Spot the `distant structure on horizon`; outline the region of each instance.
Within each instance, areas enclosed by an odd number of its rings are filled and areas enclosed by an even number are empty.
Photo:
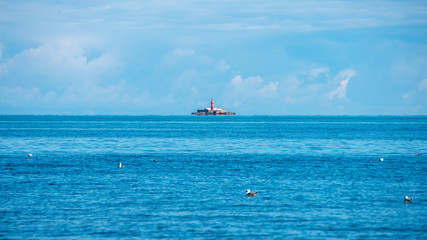
[[[219,108],[214,108],[214,102],[212,97],[211,99],[211,108],[207,108],[199,110],[197,110],[197,112],[190,113],[193,115],[235,115],[235,112],[228,112],[227,110]]]

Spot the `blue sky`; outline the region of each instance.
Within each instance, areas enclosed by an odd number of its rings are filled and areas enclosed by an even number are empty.
[[[227,0],[197,1],[186,0],[146,1],[107,1],[103,0],[81,1],[0,1],[0,114],[74,114],[185,115],[200,108],[209,107],[210,98],[214,97],[216,106],[244,115],[376,115],[427,114],[427,1],[267,1]]]

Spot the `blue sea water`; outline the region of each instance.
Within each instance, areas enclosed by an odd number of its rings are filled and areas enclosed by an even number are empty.
[[[427,116],[216,116],[0,116],[0,239],[129,239],[136,238],[159,239],[427,239]],[[244,197],[246,188],[260,193],[254,198]],[[404,203],[404,195],[414,197],[413,203]],[[119,163],[125,164],[123,168],[118,168]]]

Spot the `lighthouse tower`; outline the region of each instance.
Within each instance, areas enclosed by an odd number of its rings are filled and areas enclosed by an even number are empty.
[[[227,110],[219,108],[215,108],[214,105],[214,101],[212,96],[211,99],[211,105],[210,109],[208,108],[200,109],[196,112],[190,113],[193,115],[235,115],[235,112],[228,112]]]
[[[214,109],[214,102],[212,96],[211,98],[211,111],[215,110]]]

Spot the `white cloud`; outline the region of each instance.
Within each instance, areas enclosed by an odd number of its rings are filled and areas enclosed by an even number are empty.
[[[107,52],[99,54],[94,59],[89,59],[87,53],[81,44],[71,39],[67,40],[63,40],[47,43],[35,48],[29,48],[15,55],[0,65],[0,78],[10,86],[24,86],[31,85],[35,86],[54,87],[58,85],[66,86],[68,84],[79,82],[105,80],[114,76],[119,72],[122,64],[113,53]]]
[[[35,106],[40,107],[41,104],[49,104],[56,101],[57,94],[52,91],[42,94],[39,88],[35,87],[29,88],[20,87],[20,86],[10,88],[8,87],[0,86],[0,106],[6,107],[19,107],[26,106],[31,107]]]
[[[298,72],[291,73],[284,77],[280,82],[282,85],[280,89],[280,93],[283,97],[284,103],[293,104],[307,104],[313,102],[319,102],[320,98],[318,96],[323,94],[328,85],[327,81],[329,80],[329,67],[316,67],[310,69]],[[326,76],[326,80],[322,79]]]
[[[184,1],[142,1],[127,0],[119,2],[101,1],[75,1],[55,3],[45,2],[37,3],[17,1],[3,1],[2,6],[2,19],[8,26],[11,22],[26,25],[27,30],[49,34],[54,33],[66,33],[84,28],[94,32],[109,32],[113,37],[117,32],[134,31],[144,31],[144,35],[151,34],[155,31],[176,32],[183,29],[193,31],[207,30],[224,31],[290,31],[294,32],[344,29],[385,26],[399,26],[407,24],[423,24],[427,23],[426,14],[427,6],[420,1],[313,1],[309,0],[297,1],[280,1],[270,0],[259,2],[239,0],[235,1]],[[21,37],[30,38],[31,34],[25,34]],[[6,31],[11,29],[7,27]]]
[[[289,96],[285,96],[285,102],[288,104],[295,104],[297,101],[298,100]]]
[[[258,76],[254,77],[249,77],[245,79],[244,79],[239,75],[235,77],[229,82],[238,90],[249,91],[257,90],[260,86],[261,87],[263,80],[262,78]]]
[[[260,77],[259,76],[253,77],[249,77],[245,79],[244,79],[239,75],[235,76],[230,82],[232,85],[238,89],[247,90],[255,90],[255,89],[260,87],[262,84],[264,80]]]
[[[351,69],[342,70],[332,79],[329,78],[329,67],[315,67],[303,71],[292,73],[280,80],[267,82],[259,76],[243,78],[240,74],[231,79],[227,87],[228,91],[224,94],[229,102],[237,102],[242,105],[233,104],[242,110],[249,112],[259,111],[265,105],[274,105],[277,111],[289,111],[291,107],[293,112],[297,112],[304,113],[306,108],[314,108],[325,107],[328,111],[319,110],[319,113],[330,113],[330,110],[343,112],[344,108],[341,107],[328,100],[333,99],[345,98],[349,81],[357,73]],[[273,114],[281,114],[277,112]]]
[[[86,51],[85,43],[81,43],[72,39],[58,39],[33,48],[26,49],[6,60],[0,65],[0,104],[4,106],[15,106],[24,109],[34,105],[39,109],[55,109],[59,106],[66,108],[78,106],[93,106],[110,105],[116,102],[122,103],[121,97],[125,94],[122,85],[117,78],[122,64],[115,55],[110,52],[95,54]]]
[[[277,81],[273,82],[269,82],[269,83],[258,90],[258,94],[261,96],[266,97],[271,97],[275,95],[277,91],[277,86],[278,88],[279,82]]]
[[[334,99],[334,97],[340,98],[344,98],[346,93],[346,90],[349,79],[346,79],[340,82],[340,86],[334,90],[326,94],[330,99]]]
[[[230,70],[230,66],[226,64],[226,63],[225,59],[220,59],[222,60],[218,61],[217,66],[218,67],[216,67],[219,72],[224,72],[228,70],[229,68]]]
[[[323,73],[327,75],[328,77],[329,69],[328,67],[323,67],[321,68],[316,68],[308,70],[309,75],[315,78],[316,78],[320,75],[319,74]]]
[[[354,70],[350,69],[340,71],[336,76],[331,79],[329,67],[315,67],[303,71],[291,73],[281,80],[277,90],[277,96],[280,96],[280,99],[285,105],[299,106],[303,107],[300,109],[311,108],[317,108],[320,106],[325,106],[329,109],[331,105],[330,99],[334,99],[345,98],[350,79],[356,74]]]
[[[341,81],[340,80],[340,84],[336,89],[329,92],[325,94],[328,98],[332,99],[337,98],[345,98],[346,96],[346,92],[348,83],[351,78],[355,75],[355,71],[350,69],[351,70],[344,70],[339,73],[337,77],[342,79],[343,78],[345,79]]]
[[[169,64],[178,64],[182,63],[183,59],[190,57],[193,57],[195,53],[193,49],[181,48],[176,48],[164,56],[164,61]]]
[[[253,97],[253,96],[257,97],[266,98],[271,97],[276,94],[279,83],[277,81],[264,84],[264,80],[259,76],[254,77],[250,77],[243,79],[239,74],[230,81],[230,85],[235,93],[244,98],[247,97]]]
[[[235,86],[239,86],[242,82],[243,80],[241,76],[239,75],[235,77],[230,81],[231,85]]]

